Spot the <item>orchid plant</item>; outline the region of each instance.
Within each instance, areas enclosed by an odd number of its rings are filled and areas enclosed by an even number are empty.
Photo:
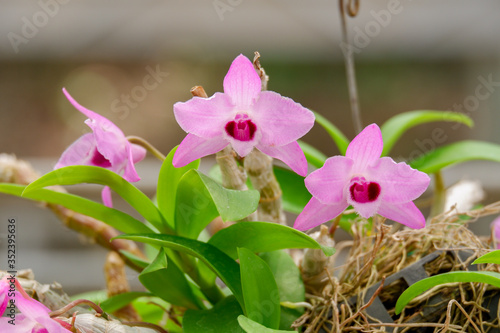
[[[303,313],[306,306],[305,289],[300,270],[286,249],[313,249],[329,257],[335,250],[303,232],[331,220],[348,231],[358,216],[366,220],[378,215],[411,228],[425,228],[426,218],[413,201],[425,192],[433,175],[450,165],[474,159],[500,160],[500,146],[474,141],[454,143],[424,154],[415,160],[397,163],[387,155],[406,130],[421,124],[437,121],[452,121],[472,126],[471,118],[459,113],[422,110],[403,113],[381,125],[369,124],[350,142],[340,130],[324,117],[277,93],[263,89],[265,76],[259,76],[257,63],[240,54],[232,63],[223,83],[224,93],[216,93],[211,97],[200,95],[174,105],[174,115],[180,127],[189,134],[164,157],[145,141],[127,138],[119,128],[106,118],[82,106],[63,90],[70,103],[88,118],[86,122],[93,132],[81,137],[63,153],[54,170],[28,185],[0,183],[0,192],[62,206],[105,223],[122,233],[116,239],[145,243],[147,256],[138,255],[122,249],[120,253],[129,266],[139,272],[138,278],[148,292],[134,292],[109,298],[101,303],[102,310],[110,312],[131,302],[139,314],[147,317],[139,300],[146,296],[167,304],[169,313],[175,313],[180,319],[153,322],[172,332],[290,332],[294,321]],[[241,168],[241,161],[256,151],[284,162],[288,167],[274,166],[274,181],[281,186],[283,209],[298,215],[293,227],[265,221],[244,220],[258,209],[261,194],[250,181],[249,190],[241,191],[224,188],[217,167],[208,176],[199,171],[200,158],[227,148],[234,151],[234,163]],[[46,308],[23,294],[15,299],[23,316],[20,320],[36,332],[58,332],[75,331],[79,327],[63,326],[48,317]],[[131,183],[140,179],[134,165],[144,159],[147,150],[162,160],[155,199],[149,198]],[[315,122],[328,132],[341,155],[327,158],[323,153],[299,140],[311,129]],[[91,183],[103,185],[103,204],[48,188],[55,185],[69,185]],[[116,192],[142,216],[143,221],[111,207],[111,191]],[[207,226],[218,216],[228,224],[216,233],[207,232]],[[5,310],[6,286],[0,283],[0,310]],[[443,196],[442,189],[436,186],[435,197]]]

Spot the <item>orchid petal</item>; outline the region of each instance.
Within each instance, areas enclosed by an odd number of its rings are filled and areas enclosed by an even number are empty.
[[[133,161],[134,159],[133,153],[131,148],[128,149],[129,155],[129,157],[125,164],[123,168],[124,172],[123,174],[123,178],[130,182],[136,182],[140,180],[141,179],[137,173],[135,166]],[[145,152],[144,150],[144,154],[145,156]]]
[[[254,100],[258,96],[261,91],[261,80],[252,63],[248,58],[240,54],[232,63],[224,79],[223,85],[225,94],[227,94],[231,99],[234,105],[239,109],[248,109],[252,104]]]
[[[208,98],[194,97],[186,102],[178,102],[174,104],[174,111],[175,119],[183,130],[190,133],[206,139],[215,137],[221,135],[227,122],[231,119],[234,106],[229,96],[221,93],[215,93],[212,97]]]
[[[121,130],[112,122],[106,118],[82,106],[63,88],[63,92],[72,105],[90,119],[88,119],[84,122],[93,130],[97,148],[102,155],[114,166],[121,163],[127,157],[125,145],[129,144]]]
[[[390,204],[383,202],[380,206],[378,210],[378,214],[389,219],[407,226],[414,229],[419,229],[424,228],[426,223],[425,218],[421,212],[416,206],[413,202],[411,202],[396,204],[392,203]]]
[[[344,199],[345,193],[345,188],[349,181],[349,176],[351,172],[354,162],[352,159],[341,156],[335,156],[327,159],[322,167],[314,171],[306,177],[305,182],[306,187],[313,196],[325,204],[333,204]]]
[[[379,209],[379,208],[382,203],[382,199],[378,198],[377,200],[369,202],[360,203],[353,200],[348,196],[347,202],[353,207],[358,214],[364,218],[368,218],[371,217],[376,214]]]
[[[172,164],[176,167],[182,167],[188,164],[193,161],[205,156],[216,153],[224,148],[228,145],[227,141],[221,137],[217,137],[212,139],[204,139],[192,134],[188,134],[181,143],[177,149],[174,155]]]
[[[235,139],[231,137],[229,137],[225,140],[228,140],[234,150],[240,157],[244,157],[250,153],[253,149],[255,145],[256,140],[255,139],[251,141],[240,141]]]
[[[5,278],[1,280],[0,281],[0,317],[2,316],[6,309],[9,301],[8,295],[9,285]]]
[[[91,165],[91,159],[92,153],[96,148],[95,140],[92,133],[87,133],[82,136],[74,142],[64,151],[59,160],[55,165],[55,169],[61,168],[66,166],[77,165]]]
[[[134,164],[139,162],[143,160],[145,157],[147,152],[145,148],[139,145],[135,144],[130,144],[132,158],[131,159]]]
[[[22,314],[17,314],[16,317],[15,324],[15,328],[17,332],[32,332],[33,327],[36,323]],[[13,325],[9,323],[10,317],[1,317],[0,320],[0,332],[12,332],[12,329]]]
[[[113,206],[112,196],[110,187],[106,186],[105,186],[101,192],[101,196],[103,203],[106,207],[112,208]]]
[[[299,215],[296,220],[294,224],[294,228],[302,231],[310,229],[315,227],[336,217],[344,211],[348,206],[347,202],[344,200],[332,205],[322,203],[313,196],[303,210]]]
[[[379,127],[375,123],[368,126],[352,140],[347,149],[345,156],[354,160],[353,173],[361,173],[365,171],[368,166],[376,162],[381,156],[383,145],[382,135]]]
[[[375,179],[379,183],[383,190],[383,199],[385,202],[396,203],[403,203],[415,200],[417,198],[425,192],[430,182],[430,177],[426,174],[412,168],[403,162],[397,163],[389,157],[383,157],[372,166],[368,167],[368,172],[371,178]]]
[[[297,142],[292,142],[288,144],[283,146],[275,147],[260,145],[257,146],[257,149],[266,154],[282,161],[286,164],[295,172],[300,175],[304,177],[307,175],[308,169],[307,161],[304,154],[302,150]]]
[[[315,119],[314,114],[300,104],[295,102],[291,99],[271,91],[263,91],[252,107],[252,118],[255,122],[262,133],[260,144],[270,146],[281,146],[295,141],[306,134],[313,127]]]

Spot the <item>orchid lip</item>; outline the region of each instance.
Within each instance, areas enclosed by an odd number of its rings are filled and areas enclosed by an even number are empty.
[[[239,141],[253,141],[257,127],[246,115],[237,114],[233,121],[228,122],[225,127],[225,130],[228,135]]]
[[[378,199],[381,191],[381,188],[379,184],[375,182],[367,182],[364,177],[356,177],[351,180],[351,184],[349,188],[350,195],[352,200],[359,203],[365,203],[372,202]]]
[[[100,153],[96,148],[93,154],[92,159],[92,164],[96,166],[99,166],[105,168],[111,167],[111,162]]]

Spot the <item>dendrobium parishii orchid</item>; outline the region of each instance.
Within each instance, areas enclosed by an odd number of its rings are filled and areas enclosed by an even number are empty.
[[[382,134],[377,124],[371,124],[352,140],[347,149],[346,156],[336,156],[329,158],[321,168],[311,173],[305,180],[306,187],[313,196],[295,222],[294,227],[299,230],[307,230],[336,217],[340,214],[350,205],[365,219],[377,214],[415,229],[425,228],[425,218],[412,201],[417,198],[425,191],[431,179],[424,173],[414,169],[404,163],[397,163],[388,157],[380,157],[383,147]]]
[[[106,168],[119,174],[123,174],[123,178],[130,182],[135,182],[141,180],[135,169],[134,164],[145,158],[146,151],[143,147],[129,142],[123,133],[116,125],[106,118],[82,106],[71,97],[67,91],[63,88],[63,92],[72,105],[79,111],[89,118],[84,122],[92,129],[92,133],[86,133],[66,149],[55,166],[55,169],[67,166],[76,165],[83,165],[96,166]],[[102,197],[104,204],[110,207],[112,206],[110,187],[105,187],[102,192]]]
[[[283,97],[276,92],[268,91],[261,91],[261,80],[250,60],[243,55],[239,55],[233,62],[224,80],[224,93],[216,93],[210,98],[195,97],[186,102],[179,102],[174,105],[174,111],[175,117],[180,127],[188,133],[178,148],[173,159],[173,165],[177,167],[183,166],[199,158],[218,152],[230,144],[239,156],[244,157],[255,148],[268,155],[283,161],[293,170],[303,176],[307,176],[307,163],[304,154],[296,141],[310,130],[314,123],[314,114],[289,98]]]
[[[0,317],[7,307],[7,303],[15,305],[21,313],[14,316],[8,316],[0,318],[0,332],[13,332],[50,333],[70,333],[72,332],[60,325],[69,325],[51,318],[48,314],[52,311],[41,303],[30,297],[26,293],[15,278],[9,279],[5,276],[0,282]],[[18,291],[14,291],[10,286],[16,284]],[[9,280],[14,280],[15,282],[10,283]]]

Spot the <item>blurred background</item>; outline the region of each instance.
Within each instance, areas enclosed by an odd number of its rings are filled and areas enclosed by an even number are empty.
[[[262,64],[270,78],[269,88],[323,114],[335,124],[351,139],[355,134],[351,119],[341,43],[340,19],[337,1],[265,0],[166,0],[75,1],[63,0],[5,0],[0,2],[0,151],[29,161],[42,173],[50,171],[64,149],[89,129],[83,122],[86,118],[73,108],[60,91],[64,86],[80,104],[109,118],[128,135],[143,136],[165,154],[186,135],[175,122],[172,109],[174,102],[190,100],[189,88],[201,84],[209,95],[222,90],[222,81],[232,60],[241,53],[252,59],[254,51],[260,51]],[[358,86],[363,124],[382,123],[399,112],[423,109],[460,111],[472,117],[476,125],[472,129],[445,123],[435,123],[414,128],[401,139],[391,155],[398,160],[408,159],[441,145],[463,139],[475,139],[500,143],[500,44],[498,37],[500,30],[500,2],[493,0],[476,1],[454,0],[373,0],[361,2],[359,16],[347,20],[356,64]],[[0,269],[6,266],[5,242],[7,218],[17,218],[18,268],[32,268],[40,282],[60,281],[70,293],[104,288],[104,278],[99,272],[104,263],[105,251],[82,241],[75,232],[68,230],[50,213],[25,200],[0,195]],[[444,173],[446,186],[463,179],[481,180],[487,194],[484,204],[500,200],[500,166],[491,162],[471,162],[447,169]],[[152,195],[160,163],[152,158],[139,163],[138,170],[143,179],[137,186]],[[337,150],[325,132],[318,125],[303,139],[328,155],[336,154]],[[99,187],[76,186],[71,191],[99,200]],[[477,233],[487,235],[492,217],[471,226]],[[437,129],[445,133],[437,143],[432,133]],[[213,162],[208,158],[202,165],[206,168]]]

